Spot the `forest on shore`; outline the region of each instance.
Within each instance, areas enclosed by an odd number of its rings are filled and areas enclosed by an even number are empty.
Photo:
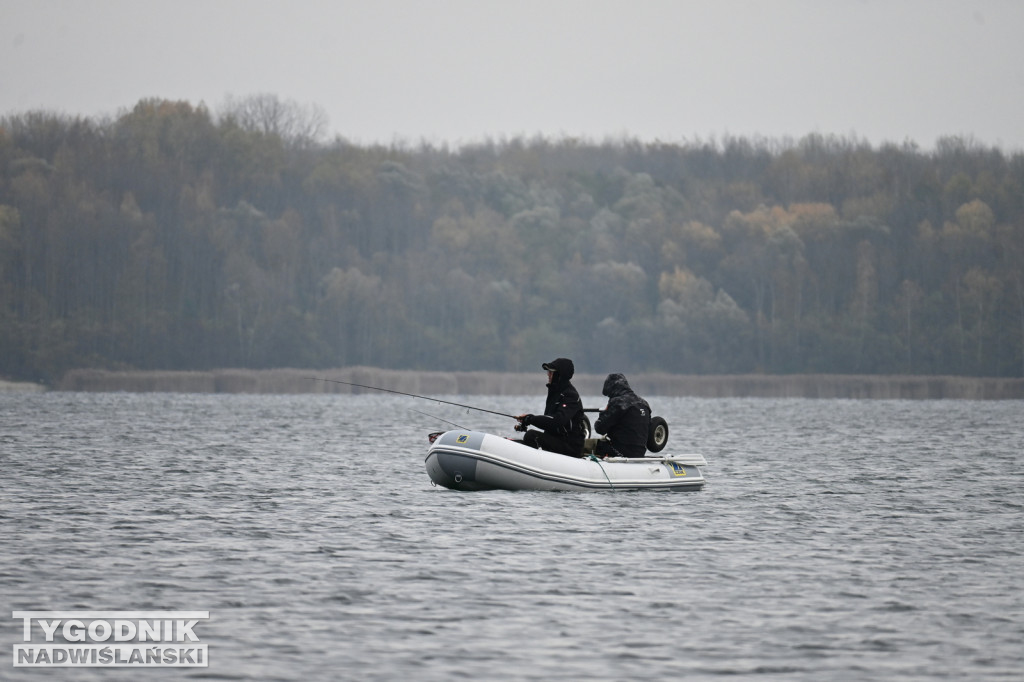
[[[966,137],[942,138],[927,152],[908,142],[874,146],[858,139],[813,134],[798,140],[733,138],[673,142],[524,138],[481,141],[456,148],[434,144],[355,145],[340,137],[324,141],[316,114],[266,94],[245,98],[215,115],[202,104],[150,99],[105,120],[38,111],[0,117],[0,378],[56,384],[73,369],[206,371],[221,368],[327,368],[365,366],[396,370],[525,372],[557,356],[570,356],[581,373],[760,374],[1024,376],[1024,153],[983,146]]]

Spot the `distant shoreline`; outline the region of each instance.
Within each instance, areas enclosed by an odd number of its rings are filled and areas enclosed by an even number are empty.
[[[46,387],[40,384],[29,382],[16,382],[0,379],[0,393],[36,393],[46,391]]]
[[[531,373],[473,372],[442,372],[351,367],[326,370],[274,369],[266,370],[229,369],[206,371],[136,371],[70,370],[55,387],[57,391],[288,394],[352,394],[374,391],[333,382],[346,382],[420,395],[534,395],[543,389],[544,377],[540,371]],[[785,398],[929,400],[936,399],[984,400],[1024,399],[1024,379],[950,376],[868,375],[716,375],[712,376],[635,373],[626,376],[640,395],[715,398]],[[573,382],[584,396],[600,395],[605,375],[577,374]]]

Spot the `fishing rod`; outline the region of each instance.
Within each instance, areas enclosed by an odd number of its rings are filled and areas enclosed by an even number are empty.
[[[334,383],[380,391],[437,402],[496,415],[518,420],[517,416],[486,409],[425,396],[418,395],[389,389],[365,385],[356,383],[337,380],[314,377],[305,377],[312,380]]]
[[[410,408],[411,411],[425,416],[433,418],[445,423],[456,427],[463,430],[473,430],[468,428],[454,422],[421,411]]]

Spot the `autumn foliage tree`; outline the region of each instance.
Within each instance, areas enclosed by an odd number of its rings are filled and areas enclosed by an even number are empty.
[[[488,140],[460,147],[356,146],[341,138],[325,141],[323,112],[261,94],[230,101],[216,114],[201,105],[152,98],[106,121],[38,112],[7,115],[0,127],[0,376],[49,381],[76,367],[167,369],[376,366],[392,368],[530,370],[553,355],[572,355],[584,371],[660,371],[686,373],[803,372],[1024,376],[1024,156],[948,137],[927,153],[910,144],[873,146],[854,139],[812,135],[798,141],[743,139],[666,143],[532,139]]]

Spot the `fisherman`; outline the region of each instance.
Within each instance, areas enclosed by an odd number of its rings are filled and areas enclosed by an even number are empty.
[[[548,381],[547,385],[548,391],[543,415],[523,414],[518,416],[516,430],[524,432],[522,443],[528,446],[573,457],[583,457],[584,440],[586,436],[583,407],[579,394],[570,381],[574,373],[574,364],[570,358],[558,358],[548,363],[543,363],[542,368],[547,371]],[[536,426],[538,430],[527,430],[528,426]]]
[[[646,452],[651,416],[651,410],[649,404],[631,389],[624,375],[620,373],[612,373],[607,376],[602,389],[602,394],[608,397],[609,401],[594,425],[594,429],[598,434],[607,435],[607,439],[600,439],[595,446],[595,455],[599,457],[643,457]]]

